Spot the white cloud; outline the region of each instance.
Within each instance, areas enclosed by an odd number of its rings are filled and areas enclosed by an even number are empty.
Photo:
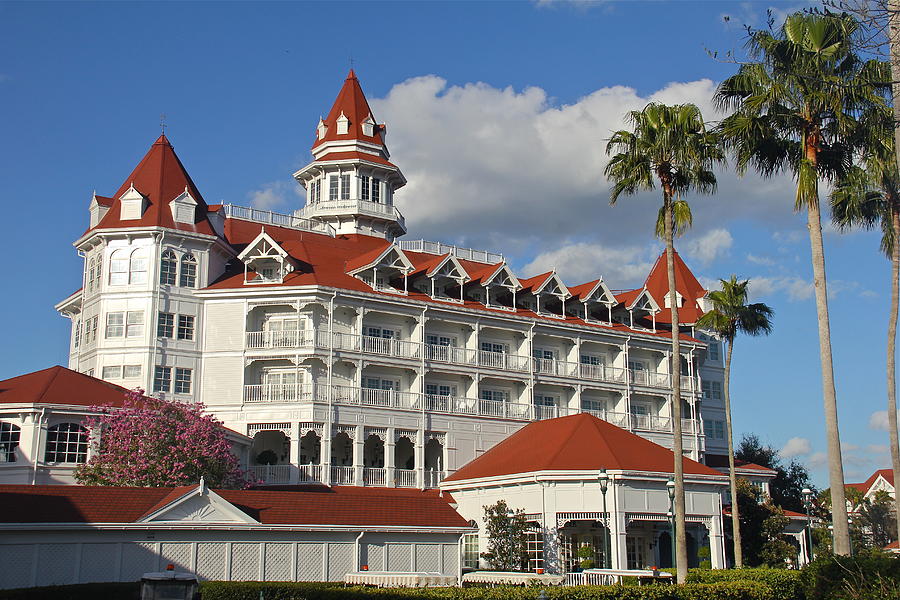
[[[716,228],[708,231],[701,235],[688,240],[683,246],[686,254],[690,257],[696,259],[704,265],[708,265],[715,260],[727,254],[733,243],[733,238],[728,230],[721,228]]]
[[[615,289],[633,288],[641,284],[647,276],[661,249],[654,245],[644,247],[632,246],[611,248],[599,244],[585,243],[573,243],[540,254],[522,268],[522,274],[530,276],[555,269],[568,284],[577,285],[602,276],[607,283]]]
[[[878,431],[889,431],[888,414],[887,410],[877,411],[873,412],[869,419],[869,428]],[[900,411],[898,411],[898,418],[900,418]]]
[[[772,237],[774,241],[784,244],[796,244],[801,242],[807,238],[806,232],[795,230],[779,231],[781,230],[773,232]]]
[[[295,182],[276,181],[262,185],[259,189],[248,192],[247,197],[252,207],[265,210],[271,210],[278,211],[278,209],[288,210],[289,205],[295,205],[295,201],[289,197],[292,195],[303,197],[303,188]]]
[[[826,452],[815,452],[810,455],[807,461],[810,469],[820,469],[826,467],[828,463],[828,458]]]
[[[640,248],[652,242],[660,198],[658,190],[620,199],[616,206],[609,206],[609,186],[602,172],[608,160],[604,146],[613,131],[623,128],[626,111],[643,108],[649,101],[696,103],[710,121],[718,117],[711,100],[716,84],[709,80],[671,83],[649,95],[640,95],[632,88],[620,86],[600,88],[570,104],[555,104],[545,90],[535,87],[517,90],[476,83],[452,86],[436,75],[416,77],[395,85],[385,97],[371,102],[376,118],[389,124],[388,142],[394,162],[402,168],[409,183],[397,193],[396,202],[412,225],[411,238],[424,237],[503,252],[511,258],[528,261],[566,245],[584,243],[606,248]],[[693,234],[700,240],[738,218],[779,223],[793,216],[793,185],[787,175],[766,181],[751,173],[741,180],[730,170],[719,173],[719,193],[713,197],[688,196],[695,218]],[[719,232],[695,249],[705,257],[728,249],[727,237]],[[626,286],[603,272],[612,287]]]
[[[773,277],[757,276],[750,278],[750,285],[749,294],[754,300],[759,298],[773,295],[777,293],[785,293],[790,301],[794,302],[807,300],[812,298],[814,289],[811,282],[796,276],[777,276]]]
[[[810,440],[802,437],[794,437],[789,439],[779,452],[780,456],[787,459],[808,455],[812,452]]]
[[[749,253],[745,256],[747,261],[753,264],[764,266],[773,266],[777,263],[771,258],[766,256],[759,256]]]

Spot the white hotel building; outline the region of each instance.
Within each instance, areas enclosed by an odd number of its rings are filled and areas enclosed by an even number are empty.
[[[657,262],[642,289],[614,292],[615,282],[565,283],[554,271],[525,279],[514,273],[500,254],[419,240],[400,240],[408,228],[394,198],[406,180],[387,152],[384,125],[377,124],[352,70],[326,119],[318,123],[311,161],[293,175],[306,192],[307,204],[290,216],[230,205],[207,205],[165,136],[161,136],[113,196],[91,198],[89,227],[74,244],[84,262],[84,286],[56,306],[73,323],[69,367],[128,388],[141,387],[161,396],[205,403],[227,426],[254,439],[249,460],[257,476],[271,485],[317,481],[334,485],[430,487],[531,421],[587,412],[671,449],[670,337],[663,256]],[[686,453],[694,460],[721,467],[725,452],[721,387],[723,368],[719,342],[693,332],[690,326],[703,311],[705,291],[678,257],[678,291],[685,334],[681,359]]]

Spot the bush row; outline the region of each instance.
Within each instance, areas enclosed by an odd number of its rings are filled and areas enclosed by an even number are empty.
[[[753,580],[715,583],[694,583],[683,586],[674,586],[665,584],[641,586],[522,587],[502,586],[490,588],[397,588],[343,587],[306,583],[217,582],[206,582],[200,585],[203,600],[331,600],[534,600],[539,597],[549,600],[770,600],[772,591],[767,585]]]
[[[864,552],[852,557],[828,555],[821,555],[801,571],[801,581],[807,600],[832,600],[900,598],[900,557],[877,550]]]
[[[0,600],[140,600],[140,582],[127,582],[125,583],[96,583],[26,588],[7,590],[0,590]]]
[[[772,600],[800,600],[804,598],[804,585],[801,571],[770,568],[745,568],[741,569],[691,569],[687,574],[687,583],[710,583],[734,581],[754,581],[766,584],[772,591]]]

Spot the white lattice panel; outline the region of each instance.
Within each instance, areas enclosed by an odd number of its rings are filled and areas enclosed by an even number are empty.
[[[82,547],[81,561],[79,575],[79,582],[85,583],[118,581],[118,575],[114,570],[117,561],[118,549],[118,544],[110,543],[85,543]]]
[[[176,571],[193,572],[192,557],[192,548],[190,543],[162,543],[160,552],[161,554],[161,563],[164,569],[169,564],[173,564]]]
[[[31,578],[34,548],[33,544],[2,544],[0,550],[0,588],[5,589],[9,588],[28,587],[32,585]]]
[[[264,580],[269,581],[291,581],[291,544],[285,543],[266,543],[265,554],[265,575]]]
[[[74,563],[76,556],[76,546],[72,544],[40,544],[38,557],[37,586],[74,584]]]
[[[223,543],[206,542],[197,544],[197,566],[196,573],[198,578],[206,580],[225,580],[227,575],[226,570],[226,545]]]
[[[459,546],[452,544],[445,544],[443,547],[443,556],[442,573],[447,574],[453,574],[457,573],[458,569],[457,565],[459,556]]]
[[[322,569],[323,561],[323,551],[324,545],[320,543],[299,543],[297,551],[297,574],[296,576],[298,581],[323,581]]]
[[[381,571],[385,570],[384,565],[384,546],[381,544],[367,544],[364,559],[370,571]]]
[[[354,567],[353,562],[353,554],[354,546],[351,544],[339,544],[333,543],[329,545],[328,568],[328,581],[343,581],[344,575],[348,572],[352,571]]]
[[[232,547],[232,556],[231,575],[230,579],[235,581],[250,580],[258,580],[259,576],[259,543],[235,543]]]
[[[411,546],[404,544],[390,544],[387,548],[388,571],[403,572],[408,572],[412,571],[411,558]]]
[[[436,544],[416,544],[416,551],[415,571],[434,573],[441,572],[441,546]]]
[[[150,543],[133,543],[123,545],[122,550],[122,564],[121,581],[138,581],[145,572],[158,572],[158,558],[155,552],[154,544]]]

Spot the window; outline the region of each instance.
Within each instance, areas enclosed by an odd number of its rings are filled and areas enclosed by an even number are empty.
[[[395,391],[399,390],[399,381],[391,379],[375,377],[366,377],[363,381],[363,387],[367,389],[393,390]]]
[[[126,337],[139,337],[143,335],[144,317],[143,311],[128,311],[126,321]]]
[[[381,183],[379,178],[373,178],[372,181],[371,198],[372,202],[379,203],[381,202],[380,193],[380,183]]]
[[[95,267],[96,261],[94,257],[89,260],[89,264],[86,277],[87,291],[89,292],[93,291],[94,287]]]
[[[179,394],[191,394],[192,373],[191,369],[175,367],[175,372],[174,393]]]
[[[457,390],[456,386],[440,384],[425,384],[425,391],[426,395],[437,396],[456,396]]]
[[[124,365],[123,369],[124,373],[124,378],[136,378],[141,376],[142,369],[141,365]]]
[[[600,400],[582,397],[581,404],[581,409],[584,411],[590,411],[601,412],[605,410],[605,402]]]
[[[530,522],[530,526],[526,533],[525,537],[526,545],[526,550],[528,558],[528,571],[533,572],[544,567],[544,538],[542,530],[538,525]]]
[[[375,337],[387,339],[399,339],[398,331],[394,330],[377,327],[366,327],[366,335],[370,337]]]
[[[66,422],[51,426],[48,430],[45,457],[45,462],[56,463],[84,463],[87,457],[88,443],[87,430],[77,423]]]
[[[494,389],[481,389],[479,393],[479,398],[482,400],[497,402],[504,402],[509,400],[509,394],[507,391]]]
[[[170,313],[160,312],[158,313],[157,332],[157,337],[162,338],[172,338],[174,331],[174,314]]]
[[[704,400],[722,400],[722,382],[718,381],[702,380],[701,387]]]
[[[321,179],[315,179],[312,184],[312,202],[316,203],[320,202],[321,198]]]
[[[708,346],[708,359],[712,361],[719,361],[719,352],[720,346],[718,340],[710,338]]]
[[[20,434],[20,427],[10,423],[0,422],[0,463],[11,463],[16,462],[16,450],[19,446]]]
[[[81,342],[82,326],[81,319],[75,319],[73,323],[74,335],[74,348],[78,348]]]
[[[197,261],[193,254],[188,253],[183,256],[181,260],[181,268],[180,285],[181,287],[194,288],[196,285]]]
[[[714,421],[714,429],[715,433],[714,437],[717,439],[724,440],[725,438],[725,430],[724,425],[725,425],[723,421]]]
[[[99,323],[99,316],[95,315],[88,321],[86,326],[85,333],[85,343],[92,343],[96,341],[98,333]]]
[[[544,406],[551,407],[556,406],[556,399],[554,396],[536,395],[534,397],[534,406]]]
[[[500,343],[486,342],[481,342],[481,350],[485,352],[504,353],[508,352],[508,346],[504,344]]]
[[[365,175],[360,177],[360,196],[362,200],[368,201],[370,198],[370,177]]]
[[[338,201],[339,184],[338,176],[334,175],[329,177],[329,201]]]
[[[587,365],[600,366],[605,364],[604,358],[602,356],[592,355],[588,355],[582,354],[580,357],[580,364]]]
[[[465,534],[463,537],[463,568],[477,570],[479,566],[479,540],[477,532],[476,534]]]
[[[102,370],[102,379],[118,379],[122,377],[122,365],[117,365],[115,366],[104,366]]]
[[[161,255],[160,272],[160,284],[165,285],[175,285],[177,272],[177,258],[175,254],[172,250],[167,250]]]
[[[177,338],[180,340],[194,340],[194,316],[186,315],[179,315],[178,320],[178,325]]]
[[[350,197],[350,174],[341,174],[341,191],[340,196],[341,200],[348,200]]]
[[[170,367],[156,366],[154,370],[153,392],[169,392],[171,389],[171,382],[172,370]]]
[[[109,285],[124,285],[128,283],[129,261],[129,256],[125,250],[120,249],[115,251],[111,256],[110,262]]]
[[[147,283],[148,260],[144,250],[136,250],[131,253],[129,268],[129,283],[136,284]]]
[[[107,338],[124,337],[124,317],[125,313],[121,312],[112,312],[107,314],[105,337]]]

